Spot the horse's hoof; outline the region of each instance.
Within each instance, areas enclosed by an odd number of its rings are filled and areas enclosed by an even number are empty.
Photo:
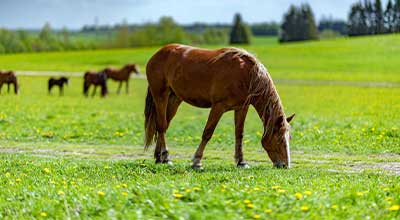
[[[242,163],[238,163],[237,167],[240,168],[245,169],[249,169],[250,167],[250,165],[249,164],[245,162],[240,162]]]
[[[204,170],[202,166],[203,165],[196,164],[194,164],[190,167],[193,167],[191,168],[197,171],[203,171]]]

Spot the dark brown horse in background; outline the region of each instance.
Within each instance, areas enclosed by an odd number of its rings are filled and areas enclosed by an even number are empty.
[[[17,78],[14,72],[12,71],[6,71],[4,72],[0,71],[0,93],[1,95],[1,90],[4,83],[8,84],[7,85],[7,90],[9,94],[10,90],[10,84],[13,84],[14,88],[14,93],[17,94],[18,94],[19,87]]]
[[[104,97],[108,94],[107,81],[107,75],[104,69],[103,71],[97,72],[99,73],[95,72],[89,71],[84,74],[84,89],[83,87],[84,95],[87,96],[88,96],[89,89],[91,85],[94,85],[94,89],[92,95],[93,96],[95,96],[96,92],[97,86],[100,86],[101,88],[101,96]]]
[[[248,167],[247,163],[243,160],[242,144],[244,124],[249,105],[253,105],[263,123],[264,131],[261,142],[263,147],[267,152],[275,167],[286,168],[290,166],[289,132],[290,128],[289,122],[293,119],[294,115],[286,118],[279,96],[270,75],[264,67],[255,57],[243,50],[232,48],[213,50],[202,49],[178,44],[171,44],[160,49],[148,62],[146,72],[149,85],[146,99],[145,114],[145,148],[149,147],[156,140],[154,156],[157,163],[170,163],[168,152],[165,140],[165,133],[180,104],[184,101],[194,106],[202,108],[211,108],[207,123],[202,136],[202,140],[193,158],[193,168],[201,168],[201,161],[206,144],[211,138],[215,128],[221,117],[226,111],[235,110],[234,116],[236,140],[235,149],[235,159],[238,167]]]
[[[61,77],[57,79],[52,77],[48,80],[48,93],[51,94],[51,91],[54,86],[58,86],[59,88],[59,92],[60,96],[64,94],[64,84],[68,85],[69,83],[69,79],[65,77]]]
[[[117,90],[117,94],[119,94],[122,86],[122,83],[125,82],[126,84],[126,92],[128,95],[129,89],[129,81],[131,73],[136,73],[137,75],[139,74],[138,67],[136,64],[127,64],[122,68],[118,70],[117,69],[107,68],[105,70],[106,73],[108,78],[112,79],[119,82],[119,86]]]

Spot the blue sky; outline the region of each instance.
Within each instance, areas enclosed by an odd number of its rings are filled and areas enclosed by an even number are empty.
[[[153,21],[157,21],[159,17],[166,15],[171,16],[180,23],[184,24],[196,22],[221,23],[230,23],[235,12],[240,12],[246,22],[281,21],[283,13],[286,11],[290,4],[299,4],[303,2],[309,2],[311,5],[318,20],[324,15],[345,19],[349,10],[351,4],[358,0],[0,0],[0,27],[13,28],[41,28],[45,22],[50,22],[51,26],[57,28],[66,27],[72,29],[76,29],[81,27],[85,24],[94,24],[96,16],[99,24],[112,24],[121,23],[124,19],[129,23],[139,23]]]

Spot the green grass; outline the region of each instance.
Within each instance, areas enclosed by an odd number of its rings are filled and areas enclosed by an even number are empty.
[[[399,219],[400,211],[395,210],[400,203],[400,134],[399,129],[400,87],[370,87],[315,84],[306,85],[278,83],[277,87],[287,114],[296,113],[292,133],[293,138],[291,143],[293,167],[288,170],[275,169],[260,144],[262,129],[261,122],[254,110],[250,110],[245,124],[244,155],[252,167],[246,170],[236,168],[233,160],[234,146],[234,133],[233,116],[231,112],[224,115],[205,151],[203,173],[190,169],[190,159],[199,143],[209,110],[195,108],[185,104],[180,107],[167,133],[167,140],[174,166],[155,165],[150,151],[143,151],[143,120],[144,100],[147,84],[145,79],[131,79],[131,94],[115,95],[117,83],[109,82],[111,95],[104,99],[99,97],[85,98],[82,94],[82,78],[72,77],[64,97],[46,94],[47,76],[19,76],[21,93],[17,96],[5,93],[4,87],[0,99],[0,219],[213,219],[331,219]],[[397,61],[390,58],[380,58],[379,53],[365,55],[365,64],[350,65],[349,73],[341,69],[340,62],[361,62],[361,52],[357,52],[363,45],[375,51],[390,51],[394,44],[383,46],[378,43],[374,46],[368,43],[376,39],[393,43],[399,36],[385,36],[374,38],[344,39],[279,46],[273,39],[256,39],[250,51],[267,51],[266,56],[258,54],[276,78],[295,79],[311,79],[370,80],[396,81],[400,78],[394,67]],[[136,59],[143,65],[156,47],[143,49],[12,55],[0,57],[0,65],[30,70],[60,70],[81,71],[85,69],[97,69],[110,63],[117,66]],[[340,44],[353,52],[354,59],[339,56],[337,52],[326,52],[328,57],[321,59],[322,53],[317,49]],[[381,59],[382,65],[376,65],[377,74],[370,74],[367,67],[375,65],[373,57]],[[326,73],[324,64],[331,63],[335,66],[331,74]],[[297,75],[285,74],[298,65],[302,66]],[[301,53],[305,63],[301,63],[294,53]],[[312,59],[320,60],[313,65]],[[388,73],[393,71],[393,78]]]
[[[387,35],[381,36],[350,38],[343,38],[313,42],[280,45],[275,38],[255,38],[252,46],[244,46],[244,48],[257,55],[270,71],[273,77],[279,79],[337,80],[364,81],[379,81],[400,82],[400,71],[398,67],[400,58],[400,35]],[[33,54],[26,54],[4,55],[0,56],[0,65],[2,69],[27,70],[73,71],[83,72],[89,69],[101,69],[109,65],[118,67],[130,62],[137,63],[144,69],[145,64],[158,47],[137,49],[121,49],[88,51],[60,52]],[[214,48],[223,47],[224,45],[211,47]]]

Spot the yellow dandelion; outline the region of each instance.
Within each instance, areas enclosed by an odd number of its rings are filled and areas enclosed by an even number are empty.
[[[359,196],[364,196],[364,193],[362,192],[357,192],[356,195]]]
[[[400,205],[394,205],[390,207],[389,210],[390,211],[399,211],[400,209]]]
[[[185,192],[189,193],[193,190],[190,189],[186,189]]]
[[[66,194],[62,191],[58,191],[58,193],[57,194],[61,196],[64,196]]]
[[[387,197],[386,200],[389,204],[390,203],[393,201],[393,198],[391,197]]]
[[[127,192],[123,192],[121,193],[123,196],[127,196],[129,194]]]
[[[254,204],[250,203],[249,202],[246,206],[246,207],[251,209],[254,208]]]
[[[282,189],[278,189],[277,192],[282,194],[286,192],[286,190]]]
[[[41,212],[40,215],[42,217],[47,217],[47,213],[45,212]]]
[[[129,186],[126,184],[121,184],[121,187],[126,188]]]
[[[8,172],[6,172],[5,175],[6,177],[10,177],[12,175]]]
[[[262,217],[260,216],[262,215],[257,214],[253,215],[253,217],[254,219],[258,219]]]
[[[17,183],[23,181],[19,178],[18,178],[15,180]]]
[[[53,180],[48,181],[52,184],[56,184],[57,183]]]
[[[49,168],[45,168],[42,170],[46,173],[50,173],[50,169]]]
[[[98,191],[97,194],[102,197],[105,196],[105,192],[101,191]]]
[[[246,199],[244,201],[245,204],[250,204],[252,202],[250,200]]]
[[[297,192],[296,194],[295,192],[295,195],[296,199],[300,200],[301,198],[302,200],[303,196],[302,194]]]
[[[255,186],[254,191],[257,191],[262,190],[258,187],[256,187]]]
[[[334,209],[338,209],[338,206],[336,205],[332,205],[331,208]]]
[[[267,209],[263,211],[266,213],[268,213],[268,214],[273,212],[273,210],[271,209]]]
[[[312,195],[312,192],[307,190],[308,191],[304,191],[304,194],[309,196]]]
[[[193,191],[200,191],[202,190],[198,187],[193,187]]]
[[[178,199],[182,198],[184,196],[182,194],[178,193],[174,193],[173,196]]]
[[[305,212],[309,211],[310,208],[307,206],[302,206],[301,209],[301,211]]]
[[[385,188],[384,186],[383,191],[390,191],[390,188],[386,187]]]
[[[70,182],[71,185],[75,185],[76,183],[73,181]]]

